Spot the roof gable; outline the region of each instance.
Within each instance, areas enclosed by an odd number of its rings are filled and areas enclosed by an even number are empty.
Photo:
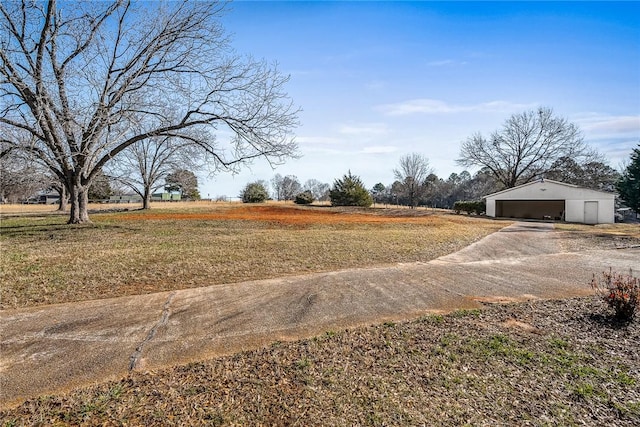
[[[607,198],[613,199],[615,195],[611,193],[590,189],[571,184],[550,180],[543,179],[531,182],[484,196],[483,198],[497,198],[501,196],[506,196],[510,198],[516,198],[520,196],[525,199],[531,198],[531,194],[539,191],[544,192],[545,196],[533,197],[537,199],[548,198],[553,199],[566,197],[560,197],[559,194],[565,195],[573,195],[577,198],[587,197],[600,199]]]

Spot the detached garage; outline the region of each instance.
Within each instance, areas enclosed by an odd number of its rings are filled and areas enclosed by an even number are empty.
[[[551,180],[539,180],[486,196],[486,216],[531,219],[548,219],[590,224],[609,223],[614,223],[614,194],[584,188]]]

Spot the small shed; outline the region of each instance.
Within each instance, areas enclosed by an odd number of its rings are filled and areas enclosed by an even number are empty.
[[[549,180],[542,179],[485,196],[487,216],[498,217],[532,219],[547,219],[589,224],[614,223],[615,194],[584,188],[575,185]]]

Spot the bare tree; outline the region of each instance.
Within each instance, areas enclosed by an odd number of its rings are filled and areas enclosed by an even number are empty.
[[[275,192],[276,200],[280,201],[283,200],[293,200],[297,194],[302,191],[302,186],[295,175],[289,175],[282,177],[280,174],[276,174],[272,180],[272,184]]]
[[[17,152],[14,151],[0,157],[0,202],[16,203],[25,200],[39,192],[49,188],[50,183],[45,171],[36,163]]]
[[[273,188],[274,193],[273,195],[275,199],[275,200],[280,201],[282,200],[282,193],[281,195],[282,190],[282,186],[283,176],[279,174],[275,174],[273,178],[271,180],[271,184]]]
[[[321,182],[315,179],[308,179],[305,183],[302,190],[306,190],[310,191],[314,199],[320,201],[325,201],[329,199],[329,192],[330,188],[329,184]]]
[[[9,144],[6,139],[1,139],[0,144],[0,202],[10,201],[14,203],[20,200],[24,200],[33,195],[38,191],[53,190],[59,193],[58,211],[66,211],[68,199],[66,188],[61,182],[58,177],[51,174],[49,169],[41,164],[30,152],[17,149],[13,144]]]
[[[562,117],[555,117],[551,108],[540,108],[511,116],[499,131],[494,131],[488,139],[479,134],[472,135],[462,146],[460,157],[457,162],[464,166],[477,166],[487,168],[505,188],[510,188],[536,179],[543,176],[557,160],[563,157],[575,158],[592,154],[585,145],[579,128]]]
[[[400,183],[401,195],[406,198],[410,207],[415,208],[419,202],[421,197],[425,194],[427,186],[427,178],[432,172],[427,158],[417,153],[411,153],[400,158],[399,164],[399,168],[394,169],[394,178]]]
[[[597,160],[590,158],[585,162],[581,164],[569,157],[561,157],[555,162],[545,174],[545,178],[602,191],[607,191],[611,192],[615,191],[615,184],[620,178],[620,173],[608,165],[605,159]]]
[[[59,193],[60,197],[58,203],[58,211],[62,212],[66,212],[68,205],[68,200],[69,198],[67,188],[57,177],[52,177],[50,181],[51,181],[51,188]]]
[[[151,205],[152,194],[165,185],[164,181],[169,173],[180,168],[186,168],[190,170],[198,168],[197,160],[199,156],[195,146],[188,141],[163,137],[152,137],[132,145],[115,158],[111,163],[109,174],[113,179],[121,183],[141,197],[143,201],[143,209],[149,209]]]
[[[98,173],[116,156],[133,145],[152,137],[168,137],[189,142],[209,156],[211,167],[235,170],[256,158],[264,158],[275,165],[295,155],[297,147],[291,133],[297,124],[297,110],[283,89],[288,79],[272,65],[234,54],[218,21],[227,2],[132,2],[128,0],[106,2],[35,2],[24,0],[0,3],[0,140],[13,148],[31,152],[63,183],[70,195],[70,223],[89,222],[87,190]],[[215,132],[230,136],[221,142],[213,137]]]

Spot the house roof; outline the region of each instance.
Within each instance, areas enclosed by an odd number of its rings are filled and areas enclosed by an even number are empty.
[[[572,189],[586,190],[589,191],[603,194],[612,195],[612,193],[596,190],[591,189],[572,184],[565,183],[557,181],[545,179],[541,179],[534,181],[530,182],[514,187],[503,190],[498,192],[483,196],[484,199],[507,193],[524,188],[530,186],[538,185],[546,183],[547,184],[562,186]]]

